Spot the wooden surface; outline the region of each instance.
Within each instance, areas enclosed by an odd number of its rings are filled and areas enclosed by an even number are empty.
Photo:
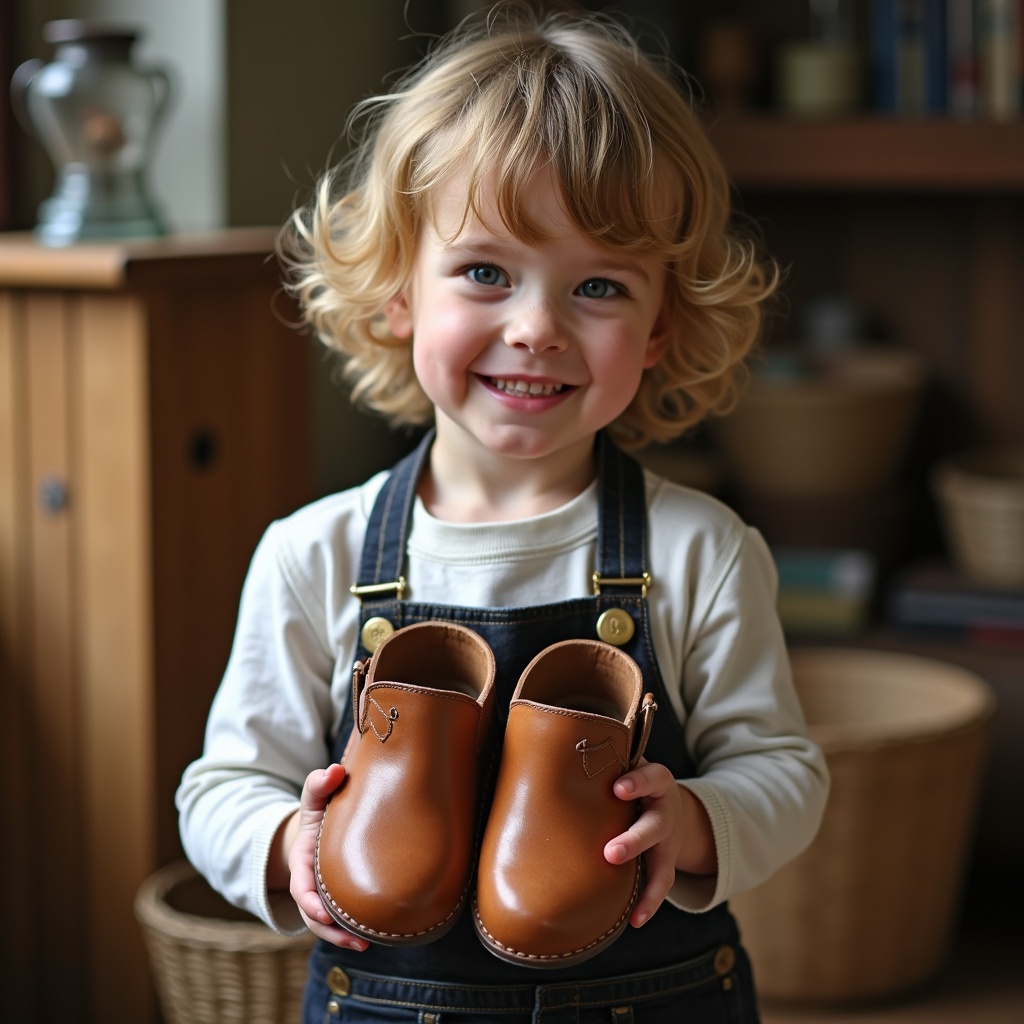
[[[132,908],[136,890],[151,870],[180,856],[173,796],[183,767],[200,752],[205,717],[228,655],[242,578],[265,525],[313,497],[307,340],[296,336],[274,313],[280,299],[276,268],[265,259],[273,234],[246,232],[171,244],[90,246],[86,252],[42,249],[23,237],[0,237],[0,783],[7,842],[0,882],[3,1019],[34,1021],[56,1017],[74,1024],[144,1024],[157,1018],[147,956]],[[73,943],[76,953],[53,965],[49,951],[53,943]]]
[[[774,115],[754,115],[713,120],[708,131],[739,187],[793,189],[975,191],[1024,189],[1024,122],[957,121],[950,118],[915,119],[860,116],[840,119],[797,119]]]
[[[234,274],[247,263],[264,263],[273,252],[276,230],[268,228],[240,228],[221,232],[176,235],[160,238],[83,243],[65,247],[45,247],[36,243],[31,233],[23,232],[0,233],[0,280],[8,287],[38,288],[115,289],[143,284],[148,281],[165,282],[178,271],[194,280],[203,269],[215,275]]]

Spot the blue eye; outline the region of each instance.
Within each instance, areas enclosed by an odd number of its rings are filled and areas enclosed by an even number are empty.
[[[471,266],[466,272],[470,280],[481,285],[490,287],[503,286],[507,284],[507,279],[503,272],[495,266],[486,264]]]
[[[596,299],[608,298],[621,293],[621,289],[612,282],[601,278],[594,278],[583,282],[577,289],[577,294],[585,298]]]

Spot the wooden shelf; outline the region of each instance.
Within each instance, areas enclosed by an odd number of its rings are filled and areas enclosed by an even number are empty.
[[[710,137],[717,147],[736,186],[772,190],[810,189],[821,190],[908,190],[943,192],[994,191],[1024,191],[1024,122],[964,122],[947,119],[921,119],[862,117],[837,120],[799,120],[770,115],[721,119],[708,125]]]
[[[205,261],[206,272],[238,274],[240,265],[259,265],[273,258],[277,229],[270,227],[252,227],[191,234],[174,234],[164,237],[82,242],[64,247],[44,247],[28,232],[0,232],[0,279],[6,287],[114,290],[151,280],[166,281],[168,274],[177,269],[195,277],[198,261]]]

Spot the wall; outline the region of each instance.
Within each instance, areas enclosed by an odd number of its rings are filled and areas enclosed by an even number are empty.
[[[428,34],[441,28],[445,19],[442,0],[381,0],[369,5],[356,0],[297,0],[284,6],[277,0],[226,0],[226,186],[229,224],[280,224],[299,201],[304,201],[320,172],[345,153],[345,119],[354,101],[382,89],[386,76],[416,59]],[[317,427],[317,472],[320,489],[327,492],[360,482],[377,470],[391,464],[408,446],[408,438],[394,435],[380,420],[355,411],[331,375],[334,364],[325,349],[313,382]]]

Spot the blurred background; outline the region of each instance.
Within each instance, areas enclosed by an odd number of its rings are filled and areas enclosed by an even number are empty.
[[[54,162],[5,101],[0,110],[0,490],[0,589],[0,667],[5,815],[31,841],[6,851],[3,918],[19,924],[4,935],[2,970],[27,1018],[111,1022],[153,999],[145,978],[121,993],[103,958],[124,941],[142,958],[129,905],[141,872],[179,857],[171,796],[183,765],[198,752],[206,709],[222,668],[247,557],[266,522],[304,501],[360,482],[407,450],[415,439],[352,409],[320,347],[278,323],[287,318],[267,256],[275,230],[345,150],[344,121],[353,102],[383,88],[440,33],[487,4],[448,0],[0,0],[0,77],[6,84],[25,60],[55,58],[44,27],[56,19],[94,20],[138,29],[134,62],[168,69],[173,99],[151,156],[150,181],[173,240],[186,240],[188,273],[171,270],[160,247],[116,250],[114,276],[102,284],[71,249],[46,252],[29,235],[55,185]],[[657,471],[726,500],[764,533],[780,567],[780,612],[794,648],[868,648],[956,665],[982,679],[998,699],[975,805],[969,801],[951,878],[951,929],[963,882],[974,917],[1021,931],[1020,906],[993,894],[1024,865],[1024,767],[1019,742],[1024,716],[1024,128],[1021,118],[1024,19],[1015,0],[622,0],[612,8],[650,52],[670,56],[687,71],[694,101],[734,183],[737,220],[779,261],[785,276],[745,393],[734,412],[675,443],[639,453]],[[158,808],[109,841],[70,791],[60,803],[72,816],[40,862],[45,816],[24,794],[41,749],[74,773],[86,762],[101,780],[108,752],[92,750],[103,730],[77,724],[108,713],[89,688],[120,611],[92,636],[89,561],[89,509],[116,511],[126,503],[107,495],[108,463],[80,458],[94,434],[74,426],[83,406],[74,382],[53,395],[57,416],[31,411],[47,380],[74,380],[85,362],[32,362],[30,338],[75,331],[100,291],[141,309],[141,343],[150,357],[135,379],[146,402],[134,423],[154,432],[138,455],[140,515],[138,591],[119,598],[155,640],[139,654],[150,691],[132,720],[146,730],[116,771],[147,765],[141,797]],[[23,896],[17,872],[73,868],[72,881],[98,874],[110,847],[128,842],[137,855],[70,917],[100,942],[97,973],[82,965],[51,986],[38,955],[49,935]],[[71,502],[46,463],[51,426],[71,467]],[[247,368],[246,330],[258,335],[268,321],[277,329],[261,368]],[[104,470],[94,505],[73,503],[95,466]],[[124,438],[96,402],[99,433],[120,451]],[[218,295],[214,265],[233,289]],[[104,699],[117,708],[123,696],[112,686]]]

